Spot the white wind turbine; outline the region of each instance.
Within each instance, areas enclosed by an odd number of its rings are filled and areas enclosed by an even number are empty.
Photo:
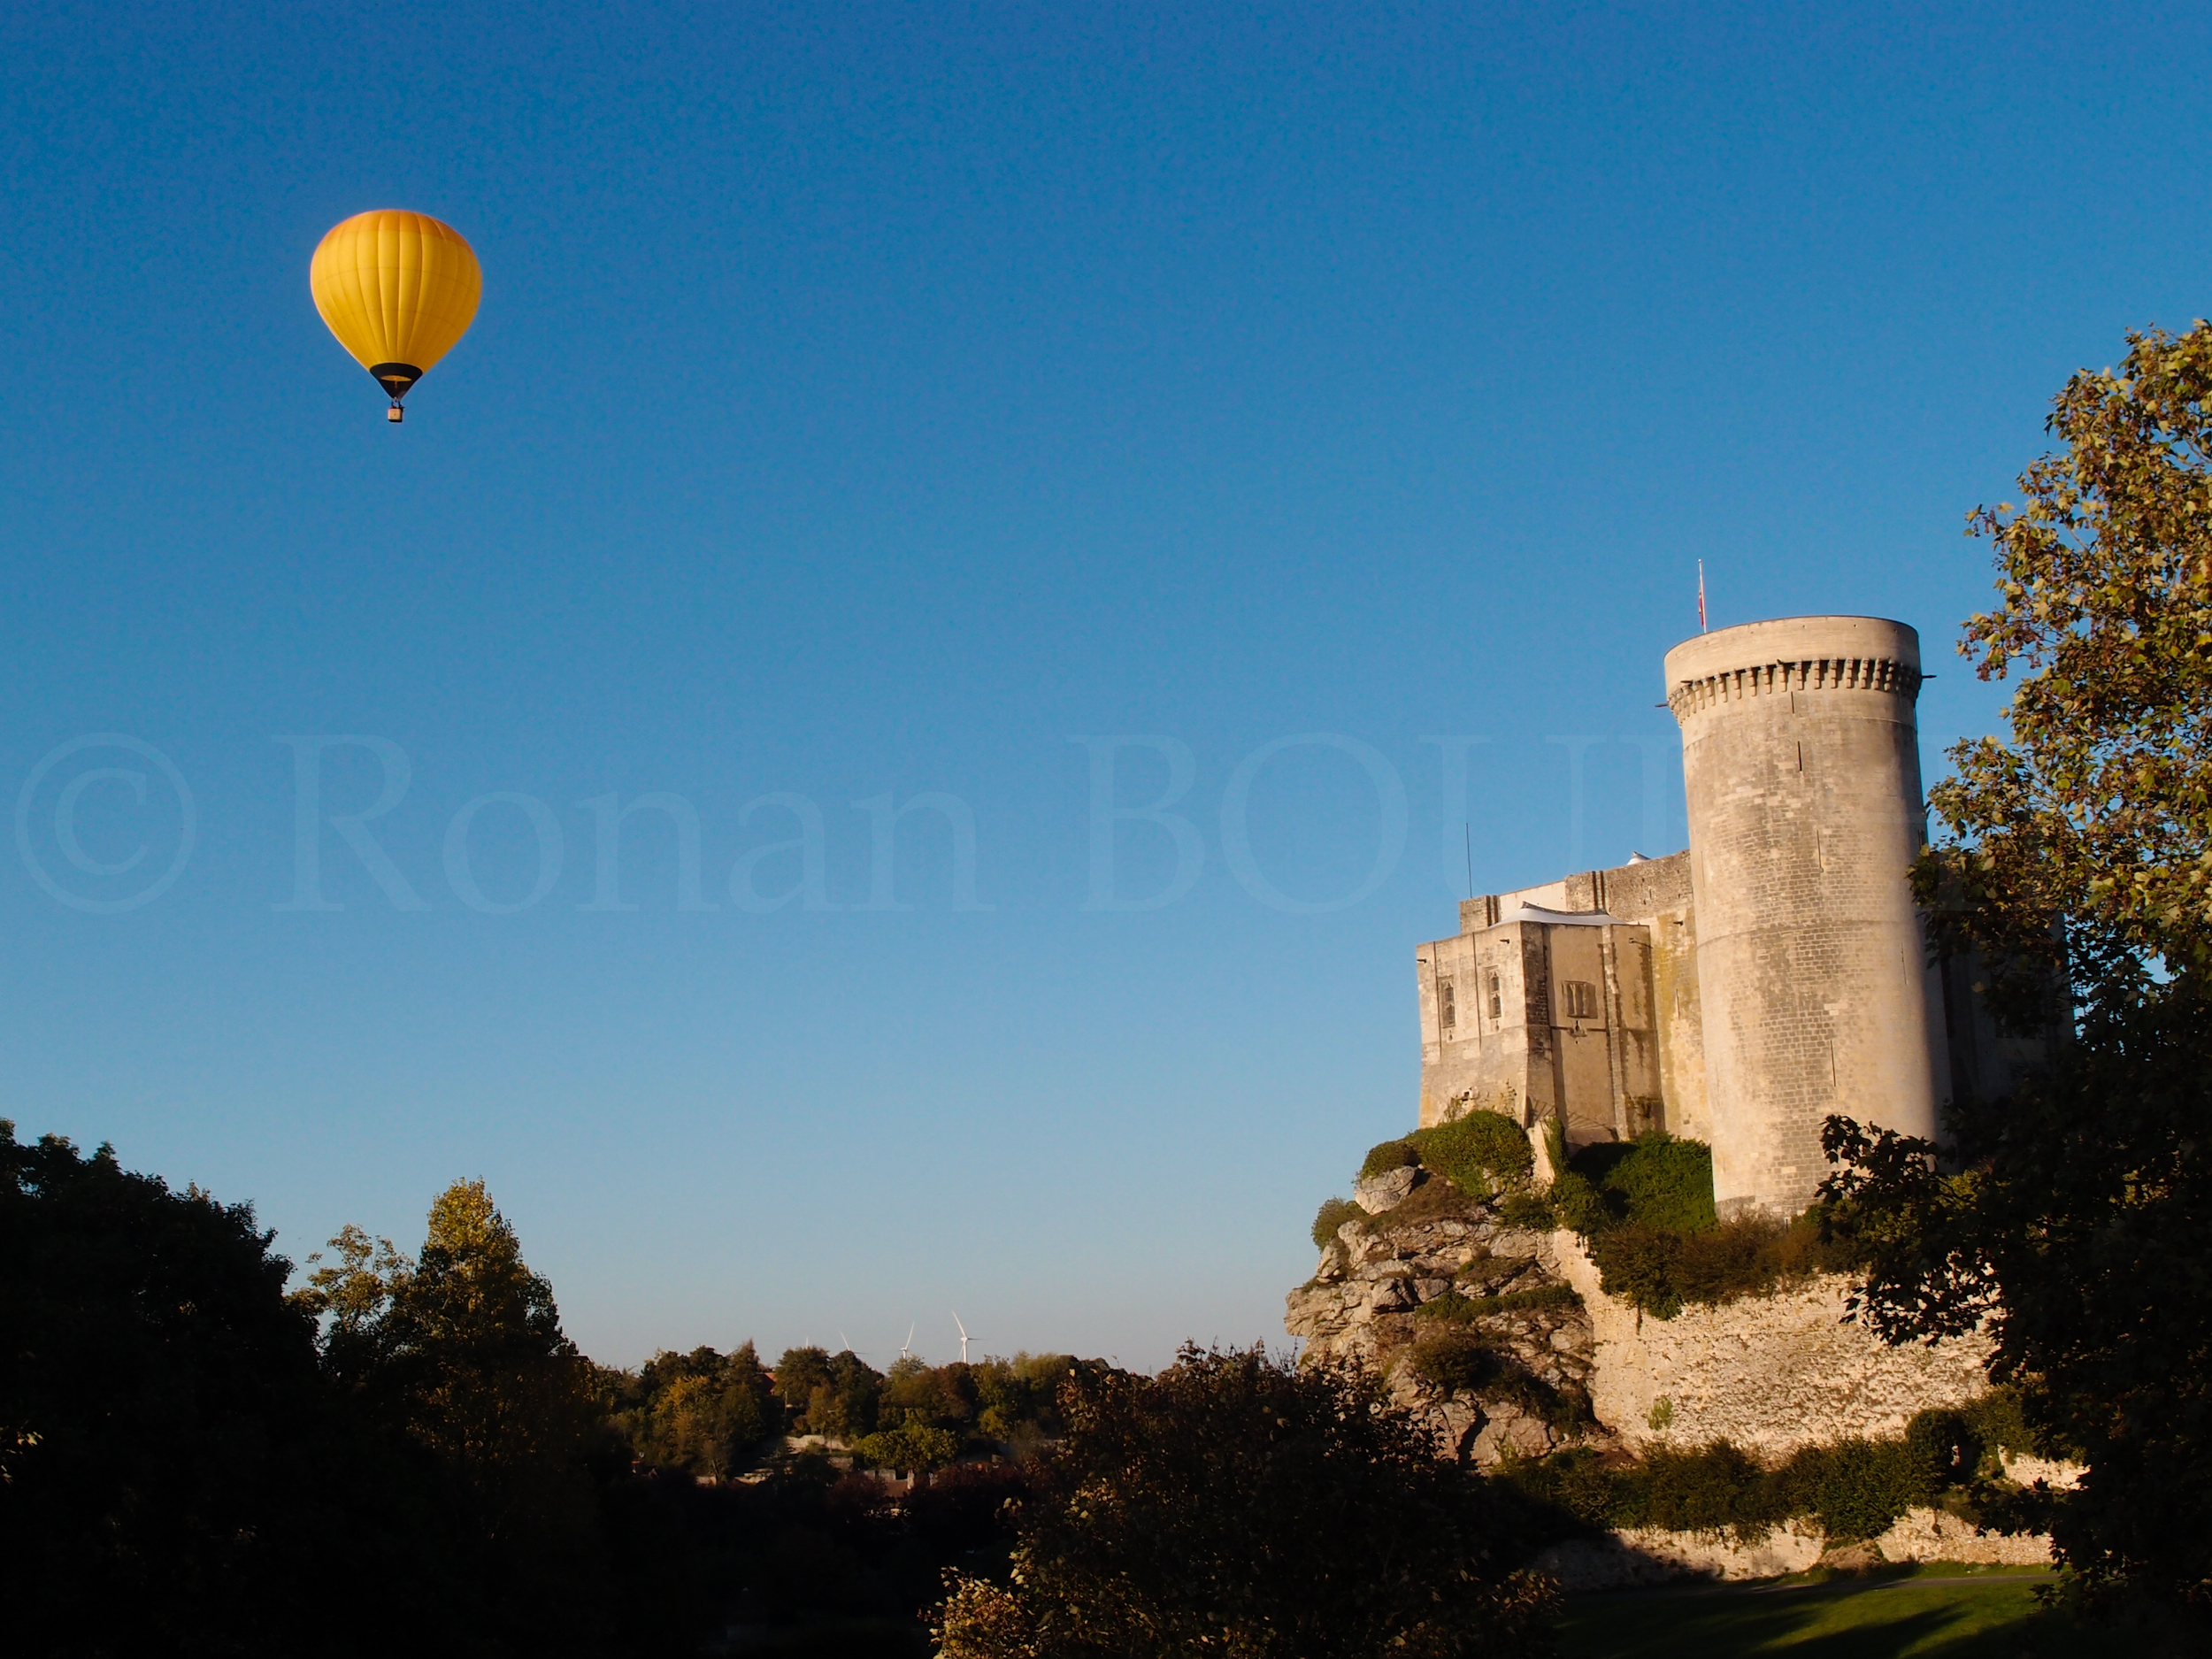
[[[918,1322],[910,1323],[909,1335],[900,1350],[900,1358],[903,1359],[910,1356],[914,1332]]]
[[[959,1320],[956,1310],[953,1315],[956,1327],[960,1331],[961,1351],[960,1358],[963,1364],[968,1362],[968,1345],[972,1339]]]

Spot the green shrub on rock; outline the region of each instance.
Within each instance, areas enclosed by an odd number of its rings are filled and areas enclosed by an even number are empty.
[[[1534,1164],[1525,1133],[1511,1118],[1493,1110],[1472,1110],[1455,1120],[1418,1132],[1408,1139],[1422,1166],[1446,1178],[1474,1197],[1486,1197],[1526,1181]]]
[[[1450,1290],[1421,1304],[1415,1311],[1417,1318],[1461,1324],[1471,1323],[1494,1315],[1578,1308],[1583,1299],[1569,1285],[1561,1284],[1488,1296],[1469,1297]]]
[[[1332,1197],[1322,1204],[1315,1218],[1312,1228],[1312,1238],[1317,1248],[1326,1248],[1335,1239],[1338,1232],[1346,1222],[1360,1219],[1366,1213],[1359,1205],[1347,1199]]]
[[[1507,1226],[1535,1232],[1550,1232],[1560,1225],[1549,1198],[1544,1194],[1525,1189],[1507,1193],[1498,1202],[1498,1217]]]
[[[1421,1160],[1410,1136],[1380,1143],[1371,1148],[1363,1162],[1358,1176],[1363,1180],[1387,1174],[1397,1169],[1418,1165]]]

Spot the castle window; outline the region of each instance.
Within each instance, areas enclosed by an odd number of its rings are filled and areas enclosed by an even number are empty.
[[[1500,978],[1497,972],[1494,971],[1487,975],[1487,995],[1489,1018],[1494,1025],[1502,1020],[1502,999]]]
[[[1455,988],[1451,980],[1439,979],[1437,987],[1439,1022],[1441,1029],[1450,1031],[1455,1027]]]
[[[1589,982],[1568,980],[1562,983],[1564,1014],[1569,1019],[1594,1019],[1598,1014],[1598,998],[1595,986]]]

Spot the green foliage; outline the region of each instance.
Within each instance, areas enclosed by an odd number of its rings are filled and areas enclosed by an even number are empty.
[[[954,1579],[939,1629],[944,1659],[1071,1659],[1106,1653],[1137,1659],[1216,1652],[1266,1659],[1362,1659],[1384,1650],[1424,1655],[1532,1655],[1548,1649],[1551,1598],[1544,1582],[1511,1571],[1523,1549],[1501,1494],[1437,1459],[1428,1436],[1383,1399],[1372,1378],[1240,1353],[1184,1348],[1175,1365],[1152,1378],[1079,1371],[1063,1395],[1068,1435],[1041,1471],[1041,1493],[1021,1509],[1010,1585],[968,1575]]]
[[[1576,1447],[1532,1459],[1509,1457],[1494,1471],[1494,1479],[1535,1500],[1540,1506],[1563,1512],[1582,1526],[1599,1528],[1612,1526],[1618,1506],[1617,1479],[1593,1448]]]
[[[297,1305],[332,1322],[324,1335],[323,1369],[367,1424],[418,1455],[448,1531],[442,1543],[456,1568],[500,1581],[500,1617],[579,1640],[578,1617],[589,1593],[577,1573],[595,1548],[593,1456],[601,1445],[604,1408],[595,1371],[565,1335],[549,1282],[526,1266],[517,1236],[480,1181],[456,1181],[432,1203],[420,1254],[411,1260],[383,1240],[372,1252],[365,1234],[349,1226],[332,1242],[340,1260],[311,1273]]]
[[[1497,1205],[1499,1217],[1508,1226],[1532,1231],[1548,1232],[1561,1225],[1548,1196],[1526,1189],[1506,1192]]]
[[[1472,1197],[1487,1197],[1500,1190],[1525,1183],[1533,1164],[1532,1154],[1525,1132],[1511,1118],[1492,1110],[1473,1110],[1451,1122],[1418,1132],[1409,1138],[1421,1166],[1451,1181]]]
[[[1580,1308],[1583,1299],[1571,1286],[1562,1284],[1489,1296],[1469,1297],[1450,1290],[1421,1304],[1415,1310],[1416,1319],[1469,1324],[1494,1315]]]
[[[1924,1144],[1832,1119],[1830,1155],[1850,1167],[1829,1184],[1871,1256],[1863,1316],[1893,1341],[1922,1340],[1987,1322],[1996,1343],[1991,1377],[2019,1386],[2025,1424],[2038,1440],[2080,1447],[2090,1468],[2078,1488],[2050,1499],[2047,1517],[2062,1557],[2100,1589],[2128,1585],[2163,1597],[2204,1600],[2212,1570],[2212,1290],[2201,1266],[2212,1255],[2212,323],[2132,334],[2120,369],[2075,373],[2056,397],[2047,426],[2060,445],[2021,474],[2022,503],[1978,508],[1969,524],[1996,549],[1997,603],[1967,623],[1962,649],[1984,679],[2015,678],[2004,735],[1962,741],[1929,801],[1945,832],[1915,872],[1916,895],[1935,922],[1939,949],[1967,959],[1999,1018],[2015,1031],[2076,1038],[2005,1101],[1956,1102],[1942,1164]]]
[[[1392,1208],[1371,1216],[1363,1214],[1357,1222],[1363,1232],[1384,1233],[1422,1221],[1451,1218],[1475,1220],[1481,1215],[1481,1201],[1464,1193],[1451,1181],[1431,1179],[1416,1187],[1405,1201]]]
[[[2071,978],[2076,1002],[2089,1010],[2123,1009],[2165,981],[2212,975],[2212,525],[2203,507],[2212,486],[2212,326],[2200,321],[2182,336],[2134,332],[2120,370],[2076,373],[2055,398],[2047,427],[2063,445],[2021,475],[2022,504],[1977,508],[1969,526],[1997,550],[1997,605],[1969,620],[1960,649],[1985,680],[2018,676],[2006,711],[2008,736],[1963,740],[1948,752],[1953,773],[1930,788],[1930,805],[1948,833],[1918,872],[1919,895],[1939,921],[1947,949],[1975,949],[1999,1010],[2031,1029],[2064,1014],[2050,999],[2052,983]]]
[[[1609,1470],[1586,1451],[1509,1464],[1499,1475],[1529,1496],[1590,1526],[1649,1527],[1754,1541],[1792,1517],[1811,1517],[1837,1542],[1878,1536],[1911,1507],[1930,1502],[1939,1486],[1906,1440],[1850,1440],[1801,1450],[1778,1467],[1770,1469],[1726,1440],[1693,1448],[1656,1447],[1633,1465]]]
[[[1414,1340],[1408,1363],[1416,1376],[1430,1386],[1448,1393],[1463,1390],[1476,1393],[1503,1377],[1506,1356],[1481,1333],[1441,1321],[1437,1328],[1422,1331]]]
[[[676,1470],[698,1478],[722,1479],[755,1463],[761,1441],[781,1428],[782,1410],[750,1341],[726,1357],[708,1346],[683,1354],[663,1351],[634,1375],[608,1372],[606,1379],[613,1405],[612,1424],[637,1461],[650,1467]]]
[[[1563,1431],[1574,1430],[1590,1420],[1589,1401],[1582,1390],[1556,1388],[1532,1375],[1501,1340],[1459,1322],[1448,1319],[1422,1327],[1414,1342],[1407,1362],[1416,1376],[1445,1393],[1465,1391],[1482,1400],[1510,1401]]]
[[[799,1432],[849,1442],[874,1430],[884,1377],[848,1349],[833,1356],[817,1346],[787,1350],[775,1366],[775,1391]]]
[[[1541,1131],[1545,1142],[1550,1169],[1555,1179],[1567,1171],[1570,1163],[1563,1121],[1556,1116],[1543,1118]]]
[[[1335,1238],[1338,1232],[1345,1223],[1360,1219],[1367,1213],[1360,1206],[1349,1200],[1332,1196],[1322,1204],[1315,1218],[1312,1228],[1313,1241],[1317,1248],[1325,1248]]]
[[[1417,1166],[1421,1161],[1411,1138],[1408,1137],[1379,1143],[1370,1149],[1361,1165],[1357,1179],[1365,1179],[1386,1174],[1401,1168]]]
[[[976,1430],[987,1439],[1011,1445],[1018,1451],[1032,1450],[1061,1431],[1057,1403],[1060,1387],[1082,1363],[1069,1355],[1018,1353],[1010,1358],[988,1358],[970,1369],[980,1409]]]
[[[1615,1223],[1616,1217],[1594,1186],[1580,1173],[1569,1167],[1559,1174],[1546,1194],[1548,1209],[1557,1225],[1569,1228],[1588,1240]]]
[[[964,1435],[973,1424],[980,1403],[972,1366],[960,1363],[933,1368],[918,1357],[908,1356],[895,1361],[879,1389],[876,1418],[879,1429],[895,1429],[906,1424],[923,1425]]]
[[[1787,1225],[1758,1215],[1738,1217],[1707,1231],[1683,1233],[1631,1221],[1600,1232],[1587,1242],[1607,1294],[1630,1302],[1659,1319],[1671,1318],[1686,1304],[1717,1305],[1743,1297],[1767,1294],[1778,1286],[1818,1272],[1844,1271],[1856,1264],[1859,1254],[1849,1243],[1824,1236],[1823,1218],[1815,1212]]]
[[[0,1123],[0,1547],[9,1565],[8,1651],[39,1659],[90,1655],[473,1654],[494,1659],[698,1653],[734,1618],[780,1631],[764,1651],[926,1652],[918,1610],[937,1596],[944,1570],[1001,1558],[1003,1504],[1026,1489],[1020,1471],[957,1465],[901,1499],[876,1480],[801,1457],[752,1483],[695,1481],[751,1430],[747,1409],[778,1409],[751,1348],[660,1355],[634,1374],[588,1369],[565,1340],[551,1292],[480,1184],[463,1183],[441,1196],[414,1256],[349,1226],[297,1295],[250,1210],[121,1170],[107,1148],[88,1158],[53,1137],[25,1147]],[[1074,1365],[1064,1356],[1020,1356],[952,1371],[1017,1422],[1029,1424]],[[950,1432],[916,1421],[906,1401],[902,1457],[934,1462]]]
[[[1811,1514],[1832,1540],[1868,1540],[1885,1531],[1912,1507],[1929,1502],[1938,1487],[1934,1472],[1923,1463],[1908,1440],[1849,1439],[1799,1451],[1773,1476],[1770,1509],[1785,1515]]]
[[[893,1428],[861,1437],[854,1446],[858,1456],[873,1466],[891,1469],[900,1472],[932,1472],[949,1465],[959,1453],[960,1439],[956,1434],[918,1420],[908,1420]]]
[[[1985,1327],[1995,1342],[1989,1374],[2013,1387],[2019,1423],[2004,1425],[2003,1443],[2070,1450],[2088,1469],[2079,1485],[2008,1514],[2006,1521],[2051,1531],[2062,1558],[2097,1586],[2174,1598],[2197,1595],[2212,1577],[2212,1282],[2202,1271],[2212,1248],[2212,1000],[2179,978],[2153,999],[2085,1018],[2081,1034],[2004,1103],[1966,1102],[1951,1119],[1955,1140],[1939,1163],[1929,1144],[1832,1118],[1826,1143],[1846,1169],[1825,1185],[1838,1222],[1870,1258],[1859,1315],[1888,1340],[1905,1343]]]
[[[1974,1468],[1953,1433],[1962,1423],[1957,1414],[1925,1413],[1906,1437],[1883,1440],[1851,1439],[1801,1449],[1773,1469],[1725,1440],[1690,1448],[1656,1447],[1634,1464],[1609,1471],[1587,1453],[1571,1453],[1507,1465],[1500,1476],[1537,1502],[1565,1512],[1585,1525],[1644,1526],[1755,1540],[1790,1518],[1812,1517],[1834,1542],[1878,1536],[1912,1507],[1932,1503],[1944,1488],[1970,1486]]]
[[[1975,1479],[1983,1461],[1985,1444],[1969,1412],[1933,1408],[1920,1411],[1909,1422],[1905,1443],[1929,1490],[1967,1483]]]
[[[1970,1404],[1965,1411],[1970,1431],[1985,1448],[2004,1452],[2036,1452],[2044,1443],[2029,1424],[2023,1408],[2022,1392],[2009,1386],[1998,1386]],[[2051,1448],[2069,1455],[2076,1454],[2078,1448]]]
[[[1742,1537],[1762,1536],[1781,1517],[1767,1471],[1751,1455],[1725,1440],[1694,1448],[1657,1448],[1617,1478],[1613,1510],[1614,1525],[1715,1534],[1732,1531]]]
[[[1626,1143],[1600,1143],[1583,1148],[1572,1160],[1571,1170],[1591,1186],[1610,1224],[1627,1224],[1685,1233],[1709,1230],[1717,1225],[1710,1148],[1703,1143],[1653,1131]]]

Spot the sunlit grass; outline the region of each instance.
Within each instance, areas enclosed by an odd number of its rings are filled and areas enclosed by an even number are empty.
[[[1587,1598],[1573,1603],[1561,1628],[1561,1659],[1734,1659],[1735,1655],[1786,1655],[1794,1659],[1903,1659],[1909,1655],[1939,1655],[1943,1659],[1991,1659],[2016,1654],[2026,1628],[2041,1610],[2033,1590],[2052,1578],[2048,1571],[1992,1569],[1932,1563],[1904,1576],[1872,1579],[1657,1591]]]

